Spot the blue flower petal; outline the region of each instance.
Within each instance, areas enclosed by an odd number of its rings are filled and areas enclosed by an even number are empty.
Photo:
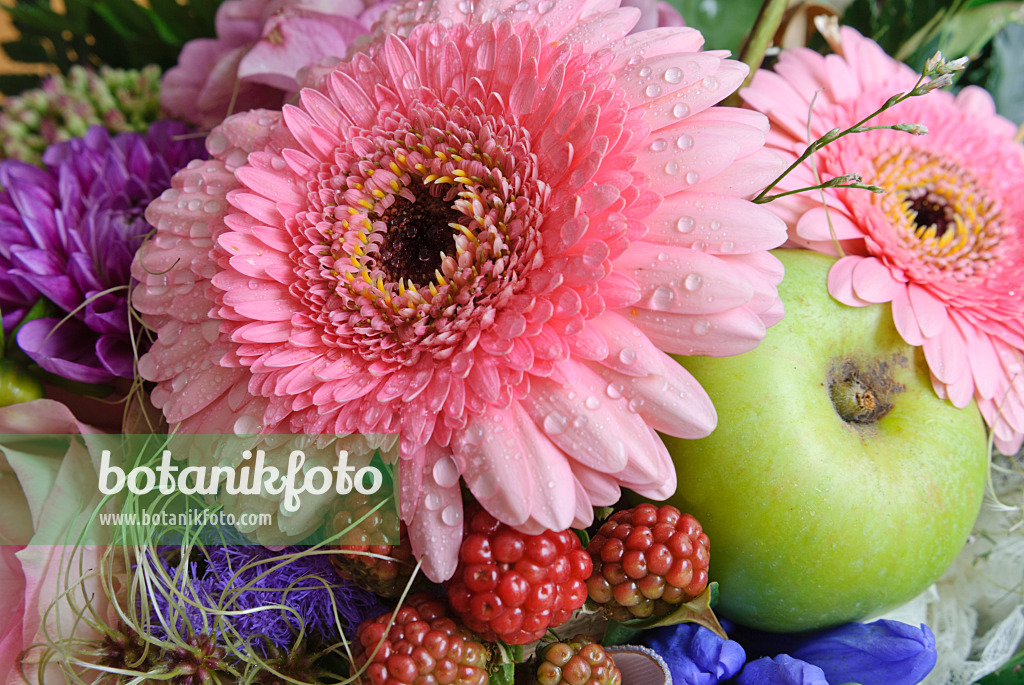
[[[823,670],[819,667],[794,658],[788,655],[783,654],[773,658],[766,657],[750,662],[744,667],[737,680],[737,685],[829,685]]]
[[[715,685],[734,676],[742,667],[746,659],[745,651],[737,642],[724,639],[704,627],[691,623],[684,623],[650,631],[644,635],[644,643],[663,657],[671,670],[674,685]]]
[[[855,682],[865,685],[917,685],[934,668],[937,658],[935,638],[931,630],[925,625],[917,627],[895,621],[881,620],[869,624],[853,623],[813,636],[791,652],[793,656],[818,666],[823,670],[832,685]]]

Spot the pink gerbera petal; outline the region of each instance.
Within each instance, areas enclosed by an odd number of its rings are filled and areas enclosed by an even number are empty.
[[[654,498],[671,494],[676,470],[654,429],[696,439],[713,430],[716,413],[702,387],[661,350],[727,354],[755,347],[779,316],[779,262],[766,252],[786,238],[781,222],[743,198],[779,171],[779,157],[762,151],[768,124],[760,114],[712,107],[741,81],[745,68],[717,52],[700,52],[701,36],[690,28],[663,28],[627,36],[639,13],[612,0],[565,3],[438,0],[404,5],[385,14],[376,40],[335,67],[309,69],[310,87],[280,114],[255,112],[230,118],[210,135],[211,163],[175,178],[174,190],[149,210],[158,232],[136,264],[137,302],[160,339],[139,367],[159,385],[154,395],[182,431],[211,430],[211,410],[228,432],[238,423],[265,433],[394,434],[402,513],[426,574],[439,581],[452,573],[461,527],[460,483],[497,518],[528,531],[590,522],[589,507],[613,504],[622,485]],[[195,354],[197,335],[208,336],[209,352]],[[245,417],[223,415],[229,396]],[[160,290],[167,283],[183,284],[175,299]],[[160,265],[164,274],[146,272],[144,260]],[[184,312],[207,312],[197,321],[183,319]],[[208,173],[215,187],[197,180]]]
[[[977,87],[966,87],[956,96],[942,90],[906,100],[871,123],[917,122],[931,132],[921,137],[885,129],[845,136],[815,154],[815,165],[821,179],[857,171],[867,183],[884,187],[884,194],[836,188],[823,191],[832,230],[817,196],[788,196],[770,205],[789,225],[793,244],[836,255],[835,238],[846,255],[832,267],[827,285],[832,296],[851,307],[890,301],[896,329],[910,345],[923,345],[937,393],[963,407],[974,397],[1001,450],[1017,451],[1024,440],[1024,417],[1016,384],[1024,335],[1024,147],[1014,139],[1016,126],[996,114],[991,96]],[[785,51],[773,72],[760,71],[743,95],[748,104],[765,113],[776,124],[767,146],[793,161],[806,144],[810,101],[815,99],[810,121],[812,136],[853,125],[895,94],[913,89],[918,77],[910,68],[885,55],[880,47],[850,28],[841,29],[841,55],[822,56],[807,49]],[[805,165],[779,187],[784,191],[809,184],[809,165]]]

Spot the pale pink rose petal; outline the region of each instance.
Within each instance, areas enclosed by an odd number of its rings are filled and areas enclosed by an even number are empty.
[[[639,310],[626,317],[652,339],[654,343],[668,352],[681,355],[730,356],[749,351],[758,345],[766,333],[765,324],[759,316],[746,309],[736,309],[721,314],[709,315],[691,315]]]
[[[930,369],[935,378],[948,386],[955,384],[963,375],[969,376],[969,367],[961,363],[966,353],[966,347],[957,327],[953,325],[947,325],[939,334],[925,339],[923,346],[924,353]],[[970,400],[971,392],[967,396],[965,401],[961,395],[954,399],[947,387],[947,394],[954,403],[961,402],[956,406],[965,406]]]
[[[909,344],[918,346],[924,343],[925,337],[918,322],[915,311],[910,302],[909,293],[904,292],[899,294],[892,301],[892,312],[894,324],[901,337]]]
[[[833,240],[850,240],[863,238],[863,232],[852,219],[843,212],[838,210],[826,211],[822,206],[803,213],[797,222],[795,234],[804,240],[821,243]]]
[[[893,272],[876,259],[867,258],[862,260],[855,265],[852,275],[852,283],[854,291],[859,298],[872,303],[882,303],[890,301],[906,290],[904,282],[894,277]]]
[[[840,302],[849,306],[866,306],[872,303],[860,297],[856,293],[853,286],[854,282],[853,273],[861,263],[870,259],[857,256],[848,256],[840,259],[830,268],[827,280],[827,288],[832,297]]]
[[[911,281],[907,288],[910,303],[913,309],[922,333],[925,338],[930,338],[938,335],[945,329],[948,322],[948,314],[945,304],[934,295]]]
[[[309,64],[330,57],[341,58],[358,39],[366,34],[390,0],[367,0],[336,2],[314,2],[307,0],[228,0],[219,7],[216,18],[216,38],[192,40],[183,47],[177,65],[166,72],[162,83],[161,103],[168,112],[202,127],[211,128],[233,113],[262,108],[279,109],[298,89],[298,73]]]
[[[767,249],[769,245],[778,245],[785,236],[786,227],[783,221],[767,208],[753,207],[747,201],[726,196],[689,194],[692,205],[682,212],[672,203],[664,203],[644,219],[649,231],[643,239],[651,243],[691,247],[699,241],[711,253],[723,254],[744,251],[752,252]]]

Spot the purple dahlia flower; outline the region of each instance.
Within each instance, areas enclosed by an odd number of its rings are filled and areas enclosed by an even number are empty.
[[[128,294],[132,256],[152,228],[143,216],[146,206],[170,185],[171,176],[194,158],[206,157],[202,139],[183,136],[191,131],[181,122],[159,121],[144,134],[129,132],[112,137],[103,127],[93,126],[84,137],[52,145],[43,154],[44,169],[16,160],[0,161],[0,310],[4,330],[8,334],[21,324],[16,340],[19,347],[46,371],[78,382],[103,383],[133,376],[133,356],[129,323]],[[40,300],[48,302],[45,316],[26,321],[26,314]]]

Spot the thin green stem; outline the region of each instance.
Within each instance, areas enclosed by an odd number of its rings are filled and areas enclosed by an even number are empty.
[[[760,9],[757,18],[747,41],[741,50],[740,61],[748,65],[750,71],[739,89],[749,85],[756,71],[760,68],[767,50],[770,46],[780,26],[788,3],[787,0],[765,0]],[[737,107],[740,103],[738,92],[732,94],[725,104]]]
[[[766,203],[782,197],[811,190],[830,188],[851,188],[869,190],[876,193],[885,192],[885,189],[880,187],[858,183],[838,184],[833,184],[826,182],[820,184],[783,192],[756,200],[753,202],[760,204]]]
[[[853,125],[844,130],[834,129],[808,145],[801,155],[755,197],[753,201],[759,203],[764,202],[769,193],[778,183],[820,149],[846,135],[868,129],[861,129],[866,123],[888,109],[917,94],[924,80],[924,76],[920,76],[915,86],[910,91],[896,95],[890,98],[877,109]]]

